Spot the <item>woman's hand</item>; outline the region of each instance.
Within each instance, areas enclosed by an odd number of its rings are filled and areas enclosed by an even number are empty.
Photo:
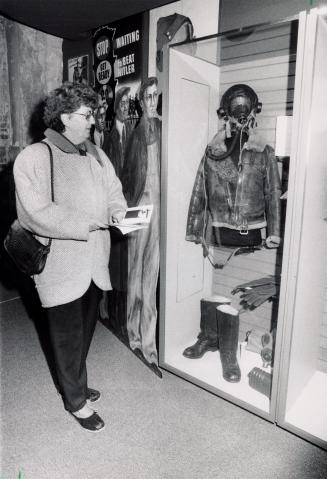
[[[90,225],[89,226],[89,231],[95,231],[101,229],[108,229],[109,227],[109,225],[100,221],[96,220],[92,220]]]

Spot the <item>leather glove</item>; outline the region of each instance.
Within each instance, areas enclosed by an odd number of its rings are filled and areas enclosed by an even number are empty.
[[[241,300],[241,304],[245,305],[248,308],[253,309],[259,306],[265,302],[265,301],[270,300],[274,297],[276,293],[276,289],[268,285],[269,286],[264,286],[250,290],[244,293],[240,296]]]
[[[234,288],[231,293],[233,294],[250,289],[260,287],[266,285],[279,285],[280,283],[280,277],[278,276],[279,277],[273,275],[269,276],[250,281],[239,285]]]
[[[281,238],[277,236],[271,235],[272,236],[268,236],[265,243],[267,248],[271,249],[272,248],[278,248],[280,244]]]
[[[247,282],[249,283],[244,283],[238,286],[232,290],[232,294],[235,294],[239,292],[243,292],[240,296],[241,300],[241,303],[245,308],[254,309],[262,304],[266,301],[271,301],[273,298],[278,296],[280,287],[280,277],[276,278],[275,276],[270,276]]]

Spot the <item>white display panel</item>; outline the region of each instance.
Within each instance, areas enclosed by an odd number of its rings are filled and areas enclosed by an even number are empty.
[[[177,51],[172,51],[170,61],[170,80],[174,87],[169,90],[169,110],[167,139],[163,138],[163,143],[167,148],[167,153],[163,154],[162,175],[166,192],[161,214],[162,218],[161,265],[161,294],[160,298],[161,314],[165,316],[164,347],[160,348],[162,361],[168,362],[170,355],[180,348],[181,339],[185,336],[185,331],[190,330],[194,333],[198,325],[197,307],[200,299],[211,292],[211,272],[203,257],[200,249],[193,244],[186,244],[185,237],[187,212],[194,179],[200,158],[209,138],[213,134],[215,109],[218,99],[219,68],[215,65],[206,63],[204,70],[202,61]],[[168,113],[164,109],[163,115],[164,119]]]
[[[295,245],[292,269],[295,275],[289,274],[287,288],[294,291],[294,307],[286,313],[286,325],[283,346],[284,350],[282,366],[286,373],[280,380],[282,401],[279,406],[279,422],[327,448],[327,414],[326,409],[327,373],[319,370],[322,361],[319,355],[323,323],[326,307],[327,267],[327,239],[326,204],[327,164],[326,160],[327,142],[327,126],[326,119],[327,99],[325,88],[327,77],[327,20],[315,10],[309,15],[306,28],[303,68],[303,84],[301,100],[301,111],[297,111],[296,122],[297,128],[300,133],[297,154],[298,184],[294,194],[294,200],[300,210],[298,215],[293,215],[293,241]]]

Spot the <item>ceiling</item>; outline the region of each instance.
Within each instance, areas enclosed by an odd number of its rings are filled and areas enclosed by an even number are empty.
[[[86,32],[101,25],[107,24],[128,16],[158,7],[172,2],[174,0],[0,0],[0,14],[3,16],[39,30],[59,37],[72,39],[81,37]]]

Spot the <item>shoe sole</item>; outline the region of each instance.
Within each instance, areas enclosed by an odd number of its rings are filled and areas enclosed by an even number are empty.
[[[102,428],[93,430],[91,429],[90,429],[83,427],[83,425],[79,422],[77,417],[72,414],[71,414],[72,416],[78,423],[82,429],[88,432],[95,433],[97,433],[103,430],[104,428],[105,430],[105,423],[104,426]]]
[[[224,377],[223,378],[224,380],[230,383],[236,383],[240,382],[241,378],[234,379],[230,380],[232,379],[228,379]]]
[[[184,355],[184,353],[183,352],[183,356],[187,358],[188,359],[199,359],[203,357],[207,352],[211,352],[218,351],[218,348],[214,347],[210,347],[212,348],[208,348],[204,353],[203,351],[203,354],[196,356],[190,356]]]
[[[93,400],[87,399],[86,401],[91,404],[95,404],[96,402],[100,401],[101,397],[100,395],[100,397],[92,401]]]
[[[102,431],[105,427],[105,422],[102,427],[98,429],[90,429],[86,427],[85,428],[79,420],[83,418],[79,418],[72,413],[70,411],[70,414],[76,421],[84,430],[89,432],[96,433]],[[95,413],[97,412],[95,411],[94,411]]]
[[[97,430],[92,430],[85,428],[83,428],[83,426],[81,426],[82,428],[83,429],[88,432],[93,433],[98,433],[104,430],[105,428],[105,424],[103,427]]]

